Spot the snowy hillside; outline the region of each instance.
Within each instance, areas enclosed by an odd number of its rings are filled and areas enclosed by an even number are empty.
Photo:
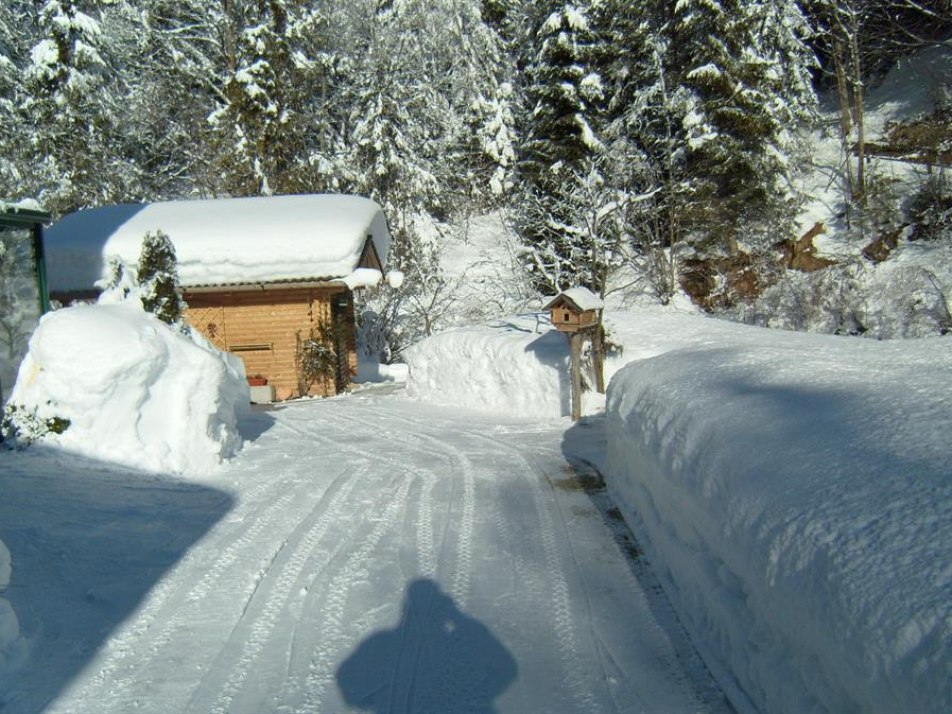
[[[761,325],[787,329],[861,334],[876,338],[921,337],[952,329],[952,250],[948,209],[949,183],[943,167],[870,155],[866,161],[868,211],[865,217],[847,211],[843,196],[848,164],[857,159],[844,156],[839,137],[840,109],[833,91],[822,98],[820,123],[803,138],[813,169],[801,178],[798,187],[805,199],[796,235],[804,235],[815,226],[823,226],[813,240],[817,258],[833,262],[831,266],[812,272],[788,270],[778,276],[753,305],[741,305],[728,312],[728,316]],[[926,119],[947,110],[949,96],[948,76],[952,75],[952,50],[939,45],[902,58],[884,78],[870,80],[865,99],[864,127],[871,145],[884,143],[895,124]],[[936,232],[930,239],[923,236],[923,225]],[[931,203],[939,205],[923,214],[921,205]]]

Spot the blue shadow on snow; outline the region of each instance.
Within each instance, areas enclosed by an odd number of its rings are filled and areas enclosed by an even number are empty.
[[[21,636],[28,646],[26,658],[0,688],[0,712],[42,712],[91,661],[112,632],[135,611],[147,594],[205,533],[209,531],[233,506],[233,497],[221,491],[159,475],[138,472],[34,446],[27,453],[0,452],[0,538],[11,552],[13,571],[8,590],[3,593],[19,619]]]
[[[375,633],[363,641],[337,671],[337,682],[345,703],[365,711],[410,714],[414,712],[466,712],[474,714],[494,714],[493,701],[515,681],[518,670],[516,660],[484,624],[460,611],[453,600],[431,579],[416,579],[408,585],[402,609],[401,621],[395,628]]]

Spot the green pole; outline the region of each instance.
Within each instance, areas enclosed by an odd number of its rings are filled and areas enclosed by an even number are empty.
[[[41,315],[50,311],[50,303],[43,242],[43,229],[42,224],[38,224],[34,225],[33,234],[33,244],[40,299],[40,303]]]

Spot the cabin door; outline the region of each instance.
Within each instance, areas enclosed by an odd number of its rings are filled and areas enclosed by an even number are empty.
[[[331,312],[332,324],[337,328],[333,332],[336,343],[334,347],[337,358],[337,367],[335,377],[335,387],[338,394],[345,391],[350,382],[350,372],[348,346],[350,341],[352,324],[349,316],[353,314],[352,307],[352,294],[348,291],[333,295],[331,301]]]

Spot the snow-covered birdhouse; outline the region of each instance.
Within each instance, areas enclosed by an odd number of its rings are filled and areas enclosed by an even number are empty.
[[[553,327],[561,332],[572,333],[594,327],[597,323],[599,310],[603,309],[604,304],[600,298],[585,287],[574,287],[561,293],[546,305],[545,309],[550,310],[550,316]]]

